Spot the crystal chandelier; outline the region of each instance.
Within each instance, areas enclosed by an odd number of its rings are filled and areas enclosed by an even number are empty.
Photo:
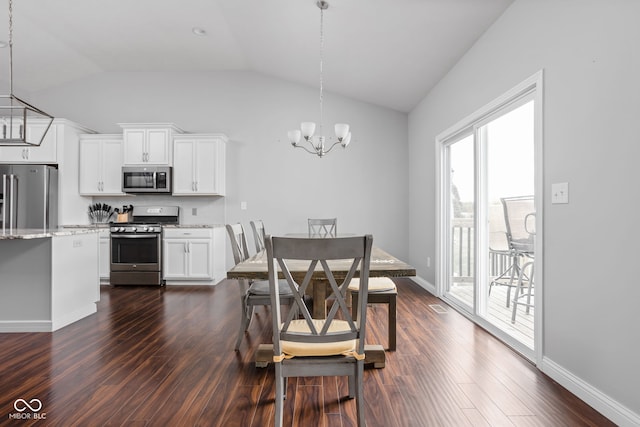
[[[9,75],[10,91],[9,95],[0,95],[0,146],[39,146],[42,142],[52,123],[54,118],[50,115],[22,100],[13,94],[13,19],[12,0],[9,0],[9,39],[8,43],[9,51]],[[33,119],[44,119],[37,122],[46,124],[45,130],[41,135],[39,132],[35,140],[32,140],[32,135],[27,135],[27,125],[33,122]]]
[[[289,131],[288,136],[291,143],[295,148],[301,148],[310,153],[322,157],[333,149],[337,144],[341,144],[345,149],[351,139],[351,134],[348,124],[341,123],[335,124],[334,128],[336,141],[330,145],[328,149],[325,149],[325,142],[329,143],[332,138],[328,138],[322,135],[323,127],[323,56],[324,44],[323,21],[323,13],[329,6],[328,2],[320,0],[316,4],[320,10],[320,110],[319,134],[315,134],[316,126],[315,122],[302,122],[299,129]],[[304,145],[299,144],[301,137],[308,143],[311,149],[308,148]]]

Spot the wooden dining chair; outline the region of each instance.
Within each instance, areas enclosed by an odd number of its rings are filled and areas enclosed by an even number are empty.
[[[308,218],[308,229],[309,237],[337,237],[337,218]]]
[[[388,348],[391,352],[396,350],[397,309],[397,288],[393,280],[387,277],[373,277],[369,279],[368,294],[367,298],[369,304],[388,304]],[[354,278],[349,285],[349,291],[351,292],[352,306],[352,315],[353,319],[357,319],[358,310],[360,305],[359,300],[360,287],[358,278]]]
[[[250,223],[253,233],[256,248],[256,252],[259,252],[265,249],[264,244],[265,232],[264,225],[262,220],[257,220],[253,221],[250,221]]]
[[[241,287],[241,320],[237,339],[235,345],[235,350],[239,350],[242,339],[249,327],[252,319],[255,306],[262,305],[271,305],[271,299],[269,293],[269,284],[268,280],[238,280]],[[249,258],[249,254],[244,229],[242,224],[227,224],[226,227],[230,240],[234,261],[236,265],[244,261]],[[280,300],[282,304],[292,305],[293,301],[293,293],[290,291],[286,281],[282,280],[280,284],[281,285]]]
[[[357,426],[365,427],[363,377],[367,298],[361,298],[357,319],[352,319],[346,300],[349,283],[359,270],[359,291],[363,296],[368,294],[370,259],[373,239],[371,235],[355,237],[318,239],[306,238],[266,237],[265,242],[268,259],[270,293],[272,301],[273,359],[275,367],[275,427],[281,427],[283,423],[283,407],[287,377],[332,376],[348,376],[349,398],[356,398]],[[334,294],[329,311],[325,319],[313,319],[303,300],[304,293],[316,271],[316,267],[321,268]],[[279,308],[280,288],[278,278],[279,269],[287,282],[299,312],[303,316],[297,316],[291,311],[283,317]],[[350,267],[344,280],[336,280],[329,266],[328,260],[349,260]],[[302,261],[309,265],[303,280],[295,280],[288,265]]]

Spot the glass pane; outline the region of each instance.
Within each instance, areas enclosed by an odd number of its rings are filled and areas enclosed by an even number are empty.
[[[450,246],[451,250],[450,257],[450,264],[449,293],[466,306],[473,307],[474,293],[474,265],[475,261],[474,240],[474,169],[474,135],[470,135],[450,145],[450,199],[451,203],[450,210]]]
[[[533,349],[533,308],[518,304],[515,321],[513,321],[513,299],[532,290],[533,283],[529,284],[529,278],[532,274],[532,264],[528,265],[521,277],[522,267],[534,260],[533,235],[535,222],[534,201],[534,101],[529,102],[497,118],[483,127],[487,159],[487,217],[488,221],[487,238],[489,248],[488,267],[489,283],[486,318],[490,322]],[[526,297],[521,300],[526,303]]]

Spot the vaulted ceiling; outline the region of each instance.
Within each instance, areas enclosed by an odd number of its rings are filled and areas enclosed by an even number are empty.
[[[315,0],[13,0],[13,39],[14,87],[34,92],[97,73],[115,71],[180,71],[249,70],[294,82],[319,87],[320,31],[320,11]],[[329,0],[330,7],[324,12],[324,90],[405,112],[412,109],[507,8],[514,0]],[[8,0],[0,8],[0,41],[8,41]],[[0,49],[0,79],[8,81],[8,48]],[[206,36],[197,36],[191,31],[195,27],[205,30]]]

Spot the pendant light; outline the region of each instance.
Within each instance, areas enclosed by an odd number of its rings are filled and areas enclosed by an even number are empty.
[[[327,1],[317,1],[316,5],[320,10],[320,111],[319,134],[315,134],[316,128],[316,123],[312,122],[305,122],[301,123],[300,129],[292,130],[288,132],[288,137],[293,147],[303,149],[309,153],[317,155],[321,158],[325,155],[330,152],[333,147],[340,143],[344,149],[348,145],[351,139],[351,134],[348,124],[342,123],[335,124],[334,129],[336,141],[325,150],[325,142],[330,142],[332,138],[327,138],[322,134],[323,130],[323,59],[324,43],[323,22],[324,10],[328,9],[329,5]],[[300,144],[301,136],[306,141],[311,149],[305,146]]]
[[[52,123],[54,118],[50,115],[15,96],[13,92],[13,17],[12,0],[9,0],[9,39],[8,43],[9,53],[9,78],[10,90],[8,95],[0,95],[0,146],[39,146],[42,142]],[[43,133],[38,132],[34,140],[34,135],[27,135],[28,126],[35,121],[39,124],[46,125]]]

